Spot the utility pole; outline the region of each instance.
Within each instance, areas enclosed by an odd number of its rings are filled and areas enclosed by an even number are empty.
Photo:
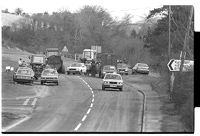
[[[191,26],[193,14],[193,6],[191,6],[191,9],[189,18],[189,22],[187,28],[187,30],[185,36],[183,48],[182,54],[185,54],[186,52],[186,51],[188,44],[188,39]],[[185,59],[184,55],[182,55],[181,58],[180,72],[184,71],[183,70],[184,59]]]
[[[171,5],[169,5],[168,14],[169,20],[168,24],[169,22],[169,26],[168,30],[169,34],[168,49],[168,63],[170,61],[171,55],[171,41],[170,43],[171,39],[171,31],[170,33],[171,25]],[[170,92],[169,99],[171,99],[171,93],[173,89],[172,86],[171,77],[171,73],[170,70],[168,74],[169,76],[169,92],[170,90],[169,94]]]

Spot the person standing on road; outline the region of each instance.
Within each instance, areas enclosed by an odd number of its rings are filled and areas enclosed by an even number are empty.
[[[21,66],[22,66],[23,63],[21,57],[18,62],[18,65]]]

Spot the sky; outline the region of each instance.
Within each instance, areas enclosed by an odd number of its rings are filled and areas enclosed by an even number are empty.
[[[50,13],[65,9],[70,11],[71,12],[75,12],[81,8],[85,5],[97,5],[101,6],[109,12],[113,18],[117,18],[118,20],[122,19],[125,15],[130,14],[131,14],[133,23],[141,20],[146,16],[149,14],[149,10],[160,7],[163,5],[192,5],[197,6],[197,4],[196,4],[198,0],[169,0],[165,1],[161,0],[2,0],[0,5],[1,9],[4,9],[8,8],[9,12],[13,12],[17,8],[22,8],[24,12],[29,13],[44,13],[46,10],[49,14]],[[199,8],[198,7],[199,14],[200,13]],[[197,8],[194,9],[197,10]]]

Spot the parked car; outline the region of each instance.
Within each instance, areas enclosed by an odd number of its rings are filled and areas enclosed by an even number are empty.
[[[19,83],[31,83],[32,84],[34,80],[34,73],[32,69],[28,67],[19,67],[16,71],[15,73],[14,71],[13,77],[13,81]]]
[[[137,63],[132,69],[132,74],[136,73],[140,73],[149,74],[149,66],[147,64],[143,63]]]
[[[46,68],[48,69],[44,69],[42,72],[41,77],[41,85],[43,85],[45,83],[55,83],[56,85],[60,84],[58,82],[58,73],[56,69],[50,68]]]
[[[69,76],[70,73],[77,74],[83,74],[81,73],[85,74],[86,73],[86,69],[87,69],[84,63],[74,63],[72,64],[70,65],[72,66],[67,67],[66,71]]]
[[[102,76],[100,77],[104,78],[105,74],[110,73],[117,74],[117,71],[115,66],[109,65],[105,65],[103,68],[102,72]]]
[[[107,88],[119,89],[121,92],[123,89],[123,82],[122,78],[120,74],[107,73],[104,77],[102,85],[102,90],[105,90]]]
[[[117,66],[117,70],[118,74],[124,75],[122,74],[128,75],[129,71],[129,66],[127,64],[123,63],[118,63]]]

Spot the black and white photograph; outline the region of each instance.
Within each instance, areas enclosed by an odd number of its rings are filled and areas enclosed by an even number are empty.
[[[194,14],[196,14],[194,5],[190,4],[186,5],[175,5],[155,3],[155,4],[142,0],[141,3],[137,1],[123,0],[116,1],[112,0],[6,0],[1,5],[1,91],[1,111],[2,133],[68,133],[72,134],[83,133],[135,133],[139,134],[148,133],[194,133],[195,116],[194,107],[194,34],[195,20]]]

